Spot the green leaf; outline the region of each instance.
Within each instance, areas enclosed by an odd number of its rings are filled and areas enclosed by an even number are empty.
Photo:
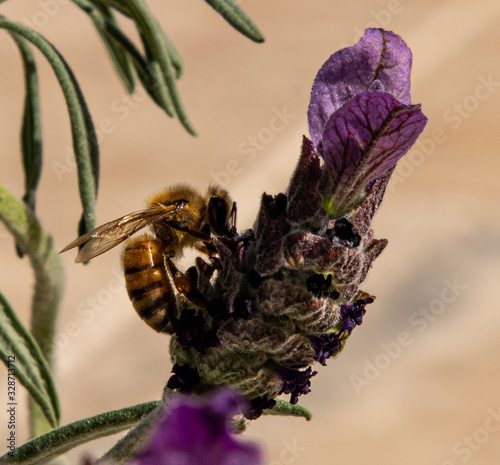
[[[104,35],[121,47],[127,53],[144,88],[148,93],[154,102],[164,110],[168,115],[174,117],[175,111],[172,102],[168,94],[168,89],[161,73],[157,74],[154,70],[155,66],[151,66],[141,54],[130,39],[114,24],[108,21],[100,9],[94,4],[103,5],[110,3],[105,1],[73,0],[73,2],[89,15],[98,30]]]
[[[25,193],[23,200],[29,208],[33,211],[35,210],[35,197],[41,173],[42,163],[42,130],[40,106],[40,98],[36,66],[33,55],[30,48],[25,40],[13,34],[11,34],[21,53],[24,66],[25,82],[25,98],[23,120],[21,134],[21,144],[23,159],[23,165],[25,177]]]
[[[111,36],[110,38],[104,29],[97,27],[97,30],[107,50],[116,71],[128,92],[133,93],[135,86],[135,81],[130,60],[128,55],[121,44],[117,43]],[[105,5],[100,5],[98,8],[100,9],[107,22],[118,28],[118,25],[113,14],[112,10]]]
[[[291,404],[290,402],[280,399],[276,399],[276,405],[271,409],[267,409],[263,411],[263,414],[268,415],[294,416],[304,417],[309,422],[312,418],[312,413],[306,408],[296,404]]]
[[[175,116],[176,112],[168,87],[164,78],[161,65],[152,55],[150,50],[146,44],[144,44],[146,52],[146,66],[143,74],[141,74],[141,81],[145,82],[146,87],[151,89],[156,85],[154,92],[159,106],[165,110],[169,116]]]
[[[72,84],[77,100],[78,110],[83,118],[86,141],[76,140],[75,133],[72,129],[74,150],[77,162],[77,168],[79,176],[80,196],[82,201],[83,211],[81,216],[78,230],[78,234],[82,235],[95,228],[95,204],[97,196],[99,177],[99,149],[97,136],[90,112],[77,81],[73,73],[62,56],[56,51],[60,60],[66,67],[67,72]],[[82,150],[81,143],[86,143],[85,150],[88,154],[88,159],[90,163],[90,174],[86,165],[87,157],[84,158],[85,167],[82,171],[83,178],[80,174],[80,169],[78,164]],[[72,122],[80,117],[75,118],[74,108],[68,104],[68,111]],[[94,196],[91,204],[89,201],[92,192]],[[83,191],[86,195],[82,196]]]
[[[27,40],[40,50],[51,66],[58,80],[66,100],[70,121],[77,167],[80,196],[83,208],[82,221],[86,232],[95,227],[95,204],[97,195],[98,175],[98,147],[96,134],[91,118],[80,89],[72,72],[66,62],[56,49],[42,36],[37,32],[21,24],[12,22],[0,16],[0,27]]]
[[[99,438],[112,435],[128,429],[139,422],[142,418],[155,410],[160,405],[160,401],[153,401],[96,415],[58,428],[34,439],[17,448],[13,456],[5,455],[0,458],[0,464],[19,463],[26,465],[42,465],[47,463],[52,459],[78,446]]]
[[[167,43],[165,34],[158,23],[156,19],[152,16],[143,0],[124,0],[124,4],[127,6],[131,16],[135,23],[144,45],[149,66],[148,69],[155,78],[162,77],[166,85],[170,99],[171,99],[177,115],[181,123],[190,134],[196,135],[196,132],[191,124],[183,107],[177,87],[175,77],[172,70],[173,66],[170,53],[171,49]]]
[[[184,70],[184,66],[182,58],[179,52],[170,38],[162,31],[164,36],[165,44],[169,53],[171,60],[172,65],[176,71],[176,79],[180,79],[182,76]]]
[[[12,366],[15,370],[12,374],[26,389],[39,406],[49,422],[54,428],[59,424],[60,412],[58,396],[48,367],[37,344],[23,325],[10,305],[0,291],[0,357],[8,368]],[[16,391],[16,398],[20,395]]]
[[[252,40],[259,43],[264,42],[265,38],[259,29],[234,0],[204,0],[213,8],[232,26],[241,33]]]
[[[35,210],[35,197],[41,173],[42,163],[42,129],[40,107],[40,100],[36,67],[33,55],[26,41],[12,33],[11,35],[20,51],[24,66],[25,82],[25,98],[23,118],[21,133],[21,145],[23,166],[25,178],[25,193],[23,200],[28,207],[33,211]],[[16,244],[17,255],[23,259],[23,254],[21,248]]]
[[[172,61],[172,64],[176,71],[176,78],[178,79],[182,76],[183,70],[183,61],[178,51],[173,43],[169,37],[164,34],[164,38]],[[119,11],[126,16],[130,18],[130,13],[129,9],[119,2],[111,0],[91,0],[95,5],[105,13],[108,11],[112,14],[110,7],[116,8]],[[118,27],[117,23],[113,21],[114,26]]]
[[[123,4],[123,0],[92,0],[92,2],[97,4],[97,3],[108,6],[114,8],[124,15],[130,18],[131,16],[130,11],[129,11],[127,6]]]

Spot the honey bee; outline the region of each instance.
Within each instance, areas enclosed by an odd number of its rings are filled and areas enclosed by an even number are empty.
[[[178,270],[175,264],[175,259],[180,257],[185,247],[193,247],[213,259],[217,256],[211,237],[226,235],[235,224],[236,208],[227,191],[217,186],[210,186],[205,196],[189,185],[181,184],[163,190],[148,199],[146,209],[129,214],[110,222],[104,224],[81,236],[66,246],[61,252],[77,247],[81,247],[74,262],[85,262],[104,253],[127,239],[122,256],[122,260],[127,292],[136,312],[147,324],[158,332],[174,333],[179,314],[177,294],[203,309],[206,304],[204,296],[199,292],[186,275]],[[132,239],[128,238],[147,226],[151,226],[152,231]]]

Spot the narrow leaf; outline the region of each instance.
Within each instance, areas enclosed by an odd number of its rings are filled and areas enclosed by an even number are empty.
[[[162,68],[160,64],[154,56],[143,35],[141,37],[146,53],[146,60],[147,66],[146,66],[144,79],[148,87],[151,87],[151,83],[155,83],[155,95],[158,100],[160,107],[164,108],[168,115],[172,117],[176,114],[175,108],[172,100],[168,86],[164,78]]]
[[[150,65],[153,65],[153,73],[157,73],[157,69],[161,70],[161,74],[164,80],[177,115],[181,123],[190,134],[196,135],[196,132],[191,124],[183,107],[177,87],[175,77],[172,71],[173,66],[171,60],[168,46],[165,39],[165,35],[162,30],[156,19],[152,16],[143,0],[124,0],[124,4],[128,7],[132,18],[135,22],[139,33],[146,49],[146,57],[148,57]]]
[[[52,459],[78,446],[99,438],[109,436],[125,430],[138,423],[142,418],[155,410],[159,405],[160,401],[152,401],[133,406],[103,413],[65,425],[36,438],[17,448],[13,456],[5,455],[0,458],[0,464],[19,463],[25,465],[42,465],[47,463]]]
[[[134,91],[135,81],[130,60],[127,53],[124,50],[122,46],[110,37],[108,35],[104,29],[97,27],[97,30],[106,48],[117,73],[128,92],[131,93]],[[118,28],[118,25],[111,9],[104,5],[100,5],[100,9],[107,22]]]
[[[66,100],[70,121],[77,167],[80,196],[83,209],[83,219],[85,230],[89,231],[95,227],[95,203],[97,194],[98,172],[98,146],[94,127],[80,89],[67,63],[52,45],[45,38],[35,31],[21,24],[9,21],[4,18],[0,18],[0,27],[18,35],[35,45],[46,58],[51,66],[58,80]]]
[[[168,89],[161,73],[158,74],[155,70],[155,66],[150,65],[138,50],[130,39],[114,24],[108,21],[100,9],[95,6],[95,4],[104,5],[112,4],[112,2],[105,1],[73,0],[73,2],[89,15],[97,29],[104,35],[121,47],[127,53],[144,88],[155,103],[163,109],[168,115],[173,117],[175,113],[173,105],[168,93]]]
[[[291,416],[297,416],[302,417],[309,421],[312,419],[312,413],[307,409],[297,404],[291,404],[290,402],[280,399],[276,399],[276,405],[271,409],[267,409],[263,411],[263,414],[268,415]]]
[[[171,60],[172,65],[176,71],[176,79],[180,79],[182,76],[184,70],[184,66],[182,58],[179,52],[170,38],[162,31],[164,36],[165,44],[168,50]]]
[[[23,120],[21,134],[21,144],[23,159],[23,165],[25,177],[25,193],[23,200],[29,208],[33,211],[35,210],[35,196],[40,177],[42,165],[42,129],[40,109],[40,100],[37,73],[36,67],[33,55],[26,41],[14,34],[11,34],[21,53],[24,66],[25,82],[25,98]]]
[[[259,29],[234,0],[204,0],[213,8],[232,26],[238,31],[255,42],[264,42],[265,38]]]
[[[106,6],[114,8],[127,17],[130,18],[131,16],[130,12],[126,5],[124,5],[122,0],[92,0],[93,3],[98,4],[106,5]]]
[[[82,235],[95,228],[95,202],[97,195],[99,179],[99,166],[100,162],[99,157],[99,149],[97,136],[90,112],[87,105],[78,83],[72,71],[58,51],[55,50],[61,61],[66,67],[67,73],[73,85],[74,92],[75,92],[78,104],[78,110],[82,115],[85,127],[88,158],[90,162],[90,177],[86,183],[91,183],[91,187],[94,192],[94,198],[92,203],[88,207],[92,209],[92,216],[89,217],[86,213],[82,195],[80,194],[84,208],[80,220],[78,230],[78,235]],[[75,153],[78,163],[78,155],[79,151],[75,149]],[[72,111],[69,106],[70,120],[72,119]],[[75,138],[73,134],[73,143],[75,147]]]
[[[39,406],[52,427],[56,427],[59,423],[60,413],[58,397],[50,372],[37,344],[20,321],[12,308],[0,291],[0,357],[7,367],[14,367],[12,374],[26,389]]]

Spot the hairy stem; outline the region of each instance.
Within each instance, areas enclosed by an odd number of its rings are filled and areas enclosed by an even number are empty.
[[[0,463],[4,464],[16,463],[27,465],[40,465],[45,464],[56,457],[80,445],[102,437],[109,436],[125,430],[139,422],[141,418],[153,412],[159,405],[160,401],[153,401],[103,413],[65,425],[40,436],[17,448],[13,456],[5,455],[0,458]]]
[[[0,219],[12,234],[20,248],[28,257],[34,272],[35,280],[32,308],[31,332],[50,368],[51,363],[56,321],[58,316],[65,280],[65,275],[61,260],[55,247],[52,238],[25,204],[17,198],[4,186],[0,182]],[[33,402],[29,402],[32,415],[32,435],[36,436],[51,428],[38,406]]]

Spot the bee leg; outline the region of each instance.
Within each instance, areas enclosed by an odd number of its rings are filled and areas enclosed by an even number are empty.
[[[195,287],[187,275],[179,271],[170,258],[166,255],[167,264],[170,270],[173,281],[177,291],[183,295],[192,303],[203,310],[207,310],[208,306],[208,301],[202,293]]]
[[[218,253],[216,248],[212,242],[209,243],[204,243],[197,245],[194,246],[194,248],[205,255],[212,260],[216,259],[218,255]]]
[[[211,239],[210,235],[200,232],[195,231],[189,228],[183,223],[179,221],[173,220],[169,220],[171,221],[166,221],[167,224],[174,229],[184,232],[195,238],[200,240],[204,242],[209,242],[212,240]]]

